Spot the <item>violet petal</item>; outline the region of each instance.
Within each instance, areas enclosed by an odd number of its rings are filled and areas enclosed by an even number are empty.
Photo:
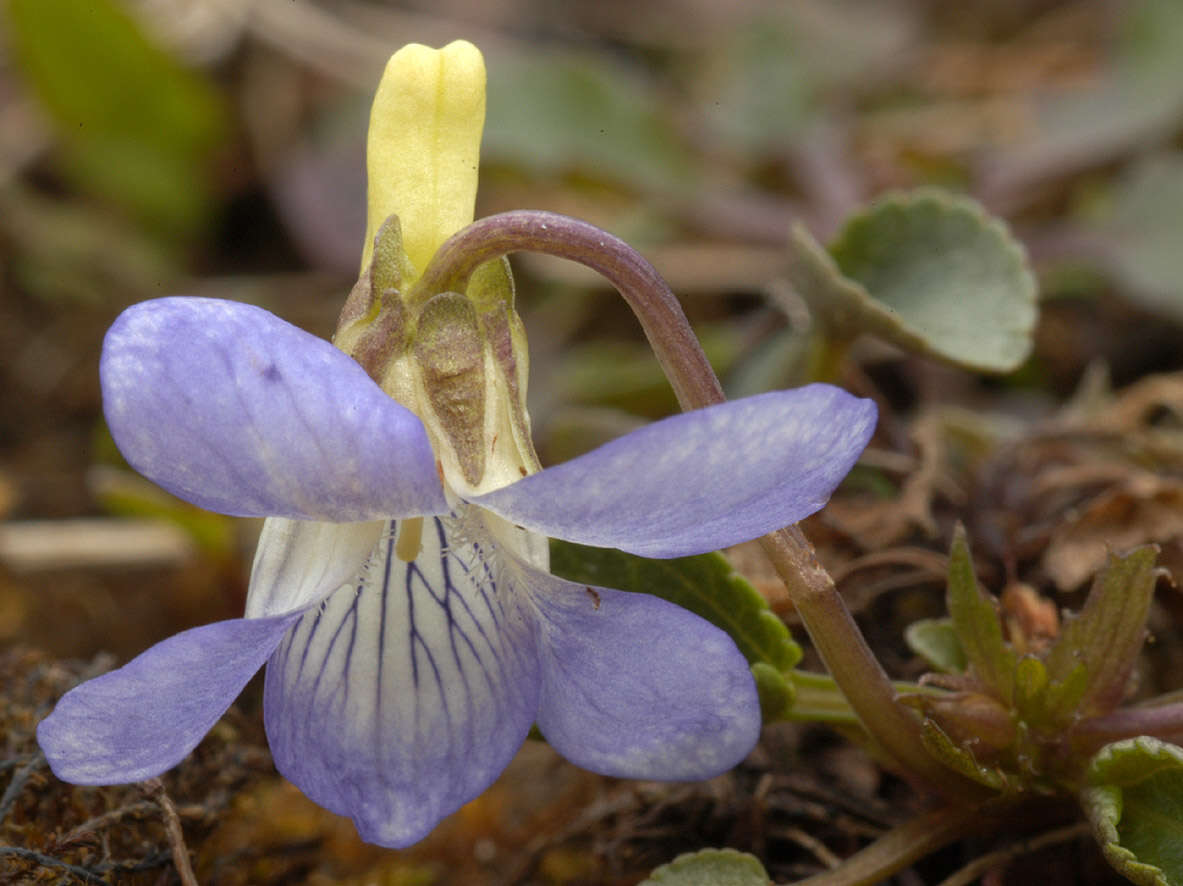
[[[688,611],[650,595],[580,585],[539,573],[531,578],[532,598],[541,615],[542,695],[537,724],[556,751],[580,766],[605,775],[662,780],[704,779],[732,768],[747,755],[760,735],[761,717],[755,683],[747,663],[728,634]]]
[[[712,551],[759,536],[798,521],[820,509],[855,462],[874,432],[876,406],[829,385],[815,384],[800,389],[767,393],[675,416],[650,424],[581,456],[471,500],[534,532],[589,545],[617,548],[648,557],[673,557]]]
[[[355,361],[331,345],[251,305],[213,299],[170,297],[140,303],[124,311],[107,332],[100,366],[105,415],[115,441],[133,468],[174,494],[209,510],[243,516],[279,516],[340,522],[444,512],[448,510],[425,429],[416,416],[382,392]]]
[[[52,713],[37,726],[37,738],[54,773],[65,782],[92,785],[131,783],[157,775],[177,764],[200,742],[270,655],[298,615],[271,618],[227,620],[187,630],[153,646],[121,668],[81,684],[64,695]]]

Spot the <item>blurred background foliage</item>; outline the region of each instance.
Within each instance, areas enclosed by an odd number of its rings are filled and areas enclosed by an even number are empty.
[[[1057,460],[1015,428],[1104,402],[1107,390],[1158,377],[1143,430],[1177,432],[1183,401],[1176,375],[1183,366],[1183,5],[1175,0],[994,0],[953,4],[930,0],[650,0],[410,0],[0,0],[0,644],[39,674],[58,658],[128,657],[175,630],[241,612],[254,528],[179,504],[126,470],[105,432],[98,395],[97,361],[104,328],[129,303],[176,292],[249,301],[327,337],[356,270],[364,221],[364,136],[370,95],[387,56],[402,43],[473,39],[487,55],[489,100],[478,214],[534,207],[580,215],[632,241],[668,276],[730,391],[747,392],[800,383],[791,343],[810,318],[786,279],[788,229],[800,221],[825,243],[858,206],[888,190],[934,184],[971,195],[1008,220],[1036,263],[1044,307],[1034,355],[1015,375],[981,379],[867,341],[853,349],[840,381],[880,400],[884,416],[876,444],[816,531],[840,579],[865,567],[856,557],[909,547],[908,571],[851,590],[856,608],[910,581],[932,594],[935,568],[922,550],[956,514],[981,536],[996,578],[1035,562],[1048,585],[1073,584],[1041,559],[1058,523],[1037,483],[1016,487],[1022,468]],[[449,865],[542,882],[574,882],[669,859],[681,837],[654,853],[634,845],[598,781],[549,762],[560,812],[545,820],[513,791],[480,800],[418,858],[361,849],[303,805],[259,838],[263,810],[300,799],[265,779],[238,800],[239,828],[223,827],[198,861],[269,839],[300,846],[299,864],[255,870],[253,882],[347,882],[368,872],[384,883],[443,882]],[[515,260],[521,309],[532,340],[531,406],[543,461],[561,460],[676,407],[624,304],[582,269],[527,255]],[[33,680],[8,658],[5,691],[30,693],[0,739],[13,754],[64,678]],[[654,811],[727,839],[730,796],[706,800],[639,800],[638,821]],[[1166,564],[1179,564],[1178,486],[1153,491],[1159,509],[1138,538],[1167,544]],[[915,478],[937,446],[964,475]],[[818,749],[852,784],[880,778]],[[579,833],[579,821],[601,841],[569,847],[556,829]],[[886,641],[891,667],[908,670],[898,632]],[[1162,476],[1165,469],[1145,452],[1120,455]],[[755,582],[777,603],[777,589],[752,567]],[[960,408],[955,418],[932,419],[941,406]],[[787,877],[796,861],[768,869]],[[983,430],[981,413],[1003,415]]]

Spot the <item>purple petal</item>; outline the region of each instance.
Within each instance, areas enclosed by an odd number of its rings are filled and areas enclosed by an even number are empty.
[[[61,779],[78,785],[131,783],[155,776],[174,766],[198,744],[272,652],[297,615],[274,618],[228,620],[188,630],[155,645],[124,666],[78,686],[63,696],[52,713],[37,726],[37,738],[55,774]]]
[[[246,617],[253,618],[284,614],[304,609],[319,602],[342,585],[355,580],[390,525],[390,521],[374,521],[363,523],[330,523],[292,520],[275,517],[265,520],[256,549],[246,604]]]
[[[540,682],[534,622],[529,602],[504,585],[487,558],[484,540],[446,538],[448,521],[426,521],[421,554],[410,564],[395,558],[393,536],[373,559],[359,585],[343,587],[292,629],[267,667],[264,717],[277,768],[316,803],[353,819],[363,839],[383,846],[404,847],[421,839],[443,818],[482,792],[497,777],[519,748],[536,714]]]
[[[817,384],[794,390],[766,393],[655,422],[579,457],[472,500],[512,522],[539,533],[594,546],[611,547],[649,557],[672,557],[707,552],[748,540],[800,520],[822,508],[837,485],[849,471],[874,432],[876,406],[829,385]]]
[[[132,466],[169,491],[206,509],[244,516],[278,516],[344,522],[448,511],[426,432],[416,416],[383,393],[354,360],[329,344],[256,307],[227,301],[172,297],[145,302],[127,309],[107,332],[100,366],[105,414],[115,441]]]
[[[532,597],[541,615],[543,687],[538,727],[557,751],[577,765],[602,774],[623,777],[669,780],[710,778],[734,766],[748,754],[760,735],[761,717],[755,683],[745,659],[725,632],[686,610],[652,596],[580,585],[539,573],[532,579]]]

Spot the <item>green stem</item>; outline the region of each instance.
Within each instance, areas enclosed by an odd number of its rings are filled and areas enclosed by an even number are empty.
[[[835,681],[830,675],[793,671],[791,675],[791,681],[795,691],[792,705],[783,713],[782,720],[801,722],[822,722],[835,726],[861,728],[861,723]]]
[[[832,676],[828,674],[796,670],[790,673],[795,695],[792,706],[782,715],[781,719],[796,722],[822,722],[833,726],[861,728],[861,723],[851,706],[849,701]],[[893,681],[893,686],[897,694],[944,695],[945,690],[902,681]]]
[[[692,410],[725,402],[723,390],[675,295],[650,263],[624,241],[586,222],[553,213],[522,210],[482,218],[449,238],[438,250],[410,295],[411,301],[445,291],[464,291],[470,276],[481,265],[515,251],[532,251],[570,259],[596,270],[616,287],[635,313],[684,410]],[[783,581],[816,648],[868,734],[917,779],[950,795],[965,798],[981,797],[982,787],[944,767],[924,749],[919,718],[897,703],[895,690],[848,611],[831,578],[798,528],[789,526],[760,540]]]

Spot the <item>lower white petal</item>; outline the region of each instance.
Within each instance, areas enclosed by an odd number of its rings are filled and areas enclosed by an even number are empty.
[[[482,532],[475,538],[450,538],[457,524],[434,517],[425,521],[421,554],[410,564],[396,558],[393,522],[358,581],[340,588],[293,627],[267,666],[265,720],[277,767],[315,802],[353,818],[365,840],[389,846],[406,846],[423,837],[441,819],[484,790],[508,763],[524,738],[538,710],[540,679],[533,606],[498,581],[497,555]]]
[[[378,543],[387,524],[383,521],[355,523],[332,523],[273,517],[266,519],[256,548],[245,612],[247,619],[290,613],[315,604],[341,585],[351,581],[358,575]]]

